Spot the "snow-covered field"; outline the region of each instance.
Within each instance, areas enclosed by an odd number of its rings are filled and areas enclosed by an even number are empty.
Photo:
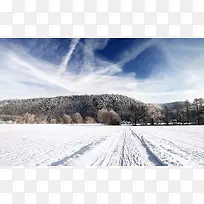
[[[60,165],[73,166],[131,166],[140,165],[150,166],[154,165],[158,166],[173,165],[190,165],[195,166],[200,165],[204,166],[204,126],[171,126],[167,127],[163,126],[114,126],[92,125],[33,125],[1,124],[0,127],[0,166],[12,166],[16,165],[25,166],[32,166],[45,165],[56,166]]]

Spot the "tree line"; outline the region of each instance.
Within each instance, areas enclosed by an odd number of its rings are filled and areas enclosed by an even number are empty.
[[[97,113],[97,117],[95,118],[89,116],[83,117],[82,117],[80,113],[75,113],[71,115],[65,114],[62,115],[57,117],[53,116],[48,116],[48,117],[44,115],[39,116],[34,114],[26,113],[20,116],[8,115],[0,115],[0,123],[4,123],[27,124],[88,124],[99,123],[107,125],[119,125],[121,121],[121,119],[119,115],[113,110],[109,110],[102,108],[104,109],[100,109]]]
[[[131,106],[127,120],[128,119],[132,124],[137,125],[137,124],[142,125],[148,125],[146,124],[155,125],[203,125],[204,123],[204,99],[202,98],[195,98],[192,103],[187,100],[184,102],[175,102],[167,104],[161,105],[162,106],[152,104],[146,105],[135,105]]]
[[[35,123],[39,124],[44,123],[59,124],[92,123],[100,123],[108,125],[130,124],[131,125],[200,125],[204,124],[204,98],[197,98],[192,101],[194,102],[185,101],[162,104],[149,104],[134,100],[130,98],[118,95],[101,95],[99,96],[83,96],[65,97],[49,99],[39,99],[16,101],[0,106],[1,111],[0,114],[0,120],[4,121],[8,121],[16,123]]]

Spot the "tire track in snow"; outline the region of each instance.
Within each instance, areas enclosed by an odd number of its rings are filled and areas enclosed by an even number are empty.
[[[151,142],[147,140],[146,141],[146,142],[148,146],[151,150],[152,151],[156,152],[156,154],[165,162],[163,163],[168,163],[168,165],[178,166],[182,166],[182,164],[175,158],[178,157],[178,154],[170,152],[170,151],[161,145],[157,145],[151,141]],[[183,161],[183,158],[179,158],[182,159]]]
[[[132,134],[132,136],[136,138],[140,143],[145,150],[147,155],[150,162],[156,166],[167,166],[167,164],[163,163],[149,148],[144,140],[143,136],[141,136],[141,138],[130,128],[129,128]]]
[[[105,154],[104,152],[100,155],[99,156],[91,165],[92,166],[109,166],[113,164],[113,160],[116,153],[117,156],[118,151],[120,152],[119,148],[120,144],[118,143],[120,143],[122,138],[120,138],[124,135],[118,134],[117,133],[115,137],[114,135],[114,139],[112,138],[113,136],[107,140],[106,145],[107,151]],[[118,160],[117,166],[120,162]],[[104,147],[105,146],[101,147],[104,148]]]
[[[124,153],[125,143],[125,139],[124,137],[122,148],[122,150],[119,163],[120,166],[124,166]]]
[[[187,151],[185,156],[185,154],[181,154],[186,152],[184,151],[186,150],[180,149],[178,148],[180,147],[171,142],[167,140],[162,139],[161,141],[165,141],[167,143],[155,143],[151,141],[151,143],[148,139],[146,142],[148,144],[149,148],[156,152],[165,163],[168,163],[168,165],[178,166],[182,166],[189,165],[189,161],[191,165],[196,165],[196,163],[192,160],[191,160],[190,156],[191,154],[188,152]],[[187,155],[189,155],[188,159],[190,159],[190,160],[186,160],[186,156]],[[168,146],[165,145],[168,144]]]
[[[136,147],[137,147],[136,142],[137,142],[135,138],[131,136],[129,129],[126,128],[124,132],[123,142],[122,144],[120,156],[120,160],[119,165],[122,166],[141,166],[146,164],[142,161],[140,153]]]
[[[87,152],[94,146],[104,141],[105,140],[103,137],[102,139],[98,140],[100,141],[92,142],[82,147],[78,150],[74,152],[70,155],[67,156],[62,159],[55,162],[53,162],[48,166],[57,166],[62,165],[69,166],[69,162],[72,160],[77,158],[81,156]]]

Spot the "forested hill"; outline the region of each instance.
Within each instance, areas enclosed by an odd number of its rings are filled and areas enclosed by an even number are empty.
[[[103,95],[82,95],[66,96],[62,96],[50,98],[38,98],[30,99],[14,100],[10,100],[0,101],[0,115],[22,115],[28,113],[38,115],[55,116],[59,116],[65,114],[69,114],[69,115],[73,114],[77,112],[83,116],[88,116],[95,117],[98,110],[103,108],[112,109],[119,113],[130,111],[129,110],[131,106],[137,104],[143,104],[143,103],[135,100],[126,96],[110,94],[105,94]]]

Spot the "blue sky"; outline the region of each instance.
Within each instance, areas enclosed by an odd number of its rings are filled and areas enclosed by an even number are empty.
[[[62,95],[83,94],[98,94],[109,93],[126,95],[145,102],[150,102],[157,103],[188,99],[192,100],[197,97],[203,97],[204,85],[204,39],[135,39],[130,39],[0,39],[0,100],[16,98],[49,97]]]

